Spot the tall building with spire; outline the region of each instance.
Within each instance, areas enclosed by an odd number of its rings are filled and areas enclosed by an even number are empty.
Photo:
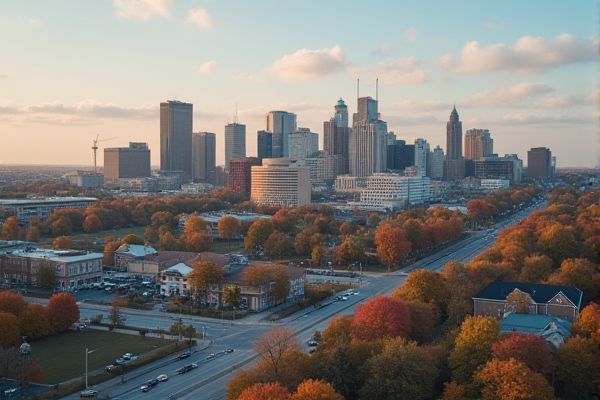
[[[369,176],[375,173],[385,171],[387,166],[387,124],[379,119],[378,109],[378,101],[369,97],[362,97],[358,99],[358,111],[353,116],[353,126],[349,138],[349,171],[351,176],[364,177]]]
[[[462,154],[462,124],[455,106],[454,106],[447,124],[447,148],[445,166],[445,178],[448,180],[457,180],[465,178],[466,173],[466,164]]]
[[[348,126],[348,115],[347,106],[341,97],[335,105],[335,114],[330,120],[324,122],[324,151],[329,155],[333,156],[337,155],[341,157],[340,170],[335,172],[335,174],[344,174],[348,172],[348,142],[350,133],[350,129]]]
[[[237,117],[235,123],[230,123],[225,126],[225,167],[228,168],[229,162],[233,159],[246,157],[246,125],[237,123]]]

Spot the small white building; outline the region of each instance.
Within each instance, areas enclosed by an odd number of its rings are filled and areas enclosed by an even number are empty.
[[[426,177],[401,176],[397,174],[381,173],[368,176],[366,189],[361,192],[360,203],[369,206],[386,206],[398,202],[401,207],[402,203],[412,205],[421,204],[429,201],[431,197],[430,179]]]
[[[193,269],[185,263],[178,263],[160,272],[159,277],[160,293],[169,296],[186,296],[190,294],[189,290],[188,279],[189,274],[191,273]]]

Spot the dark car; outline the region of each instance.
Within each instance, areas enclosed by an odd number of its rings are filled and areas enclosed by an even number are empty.
[[[176,370],[177,374],[181,374],[186,373],[198,367],[199,366],[195,363],[194,363],[187,365],[180,368]]]
[[[191,353],[189,352],[185,352],[180,354],[177,356],[177,359],[181,360],[187,358],[191,356]]]

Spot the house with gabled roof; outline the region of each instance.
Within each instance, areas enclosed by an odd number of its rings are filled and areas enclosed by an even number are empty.
[[[581,290],[570,286],[527,283],[494,281],[473,296],[474,316],[495,316],[501,318],[508,313],[514,312],[528,314],[554,316],[565,320],[572,321],[576,318],[583,304],[583,294]]]

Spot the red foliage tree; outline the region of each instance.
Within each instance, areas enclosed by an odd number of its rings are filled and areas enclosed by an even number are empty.
[[[402,228],[392,226],[388,224],[381,224],[378,228],[375,234],[375,242],[377,249],[377,254],[380,261],[386,263],[388,266],[388,270],[390,269],[392,264],[396,264],[410,253],[411,249],[411,243],[407,238],[405,233]]]
[[[7,312],[17,316],[22,312],[26,305],[22,295],[8,290],[0,291],[0,312]]]
[[[247,388],[242,392],[238,398],[238,400],[287,400],[290,395],[288,389],[284,387],[277,383],[258,383],[260,384],[255,384]]]
[[[551,368],[552,357],[546,341],[541,337],[530,334],[513,333],[505,339],[492,345],[492,353],[495,358],[501,360],[508,360],[512,358],[523,363],[532,370],[544,374],[550,372]]]
[[[375,340],[384,338],[403,337],[408,337],[411,330],[411,324],[409,312],[406,306],[401,300],[381,296],[377,296],[372,298],[364,304],[357,307],[355,315],[352,321],[352,333],[355,338],[363,340]]]
[[[479,222],[485,220],[489,218],[493,215],[495,211],[495,207],[487,201],[479,199],[470,200],[467,204],[468,216],[472,219]]]
[[[48,335],[51,331],[50,325],[47,316],[47,310],[43,305],[36,303],[28,303],[20,315],[19,319],[21,334],[25,336],[29,339],[36,339]]]
[[[61,332],[69,329],[71,325],[79,319],[80,315],[78,306],[77,306],[75,298],[69,294],[65,293],[60,293],[52,296],[48,302],[47,313],[53,332]]]
[[[102,223],[99,217],[94,214],[89,214],[85,219],[83,223],[83,228],[85,232],[97,232],[101,230],[102,230]]]

